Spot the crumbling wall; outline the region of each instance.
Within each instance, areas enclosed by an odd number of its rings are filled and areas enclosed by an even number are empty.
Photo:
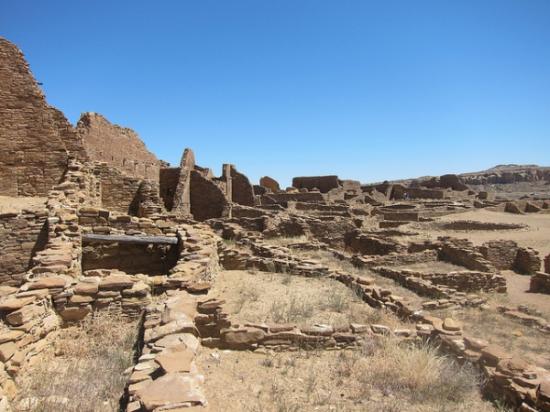
[[[268,176],[265,176],[261,178],[259,182],[261,186],[270,190],[271,192],[276,193],[281,190],[280,187],[279,183],[274,179]]]
[[[490,241],[483,244],[479,249],[483,256],[493,264],[497,269],[504,270],[509,270],[513,268],[519,248],[516,242],[504,240],[498,240],[496,241]]]
[[[21,51],[7,40],[0,38],[0,147],[0,194],[12,196],[45,196],[52,187],[60,182],[67,168],[69,153],[83,161],[86,157],[82,145],[76,133],[62,113],[48,105],[42,92],[38,86]]]
[[[462,266],[474,271],[489,272],[493,272],[496,270],[492,263],[485,258],[473,245],[472,243],[464,239],[443,239],[446,240],[443,242],[439,251],[439,259],[445,261]]]
[[[518,273],[530,275],[535,273],[539,271],[541,267],[541,260],[538,251],[531,248],[519,248],[514,262],[513,269]]]
[[[191,186],[191,173],[195,170],[196,166],[194,152],[190,149],[186,148],[182,156],[180,163],[178,180],[173,198],[172,206],[171,210],[177,214],[183,216],[189,216],[191,213],[191,194],[190,190]],[[197,182],[200,179],[196,178]]]
[[[103,162],[123,173],[133,177],[145,178],[157,181],[159,180],[159,172],[161,163],[154,154],[147,150],[146,146],[136,133],[131,129],[112,124],[102,115],[95,113],[83,113],[76,126],[76,131],[84,146],[87,153],[91,160]]]
[[[339,182],[338,176],[332,175],[330,176],[323,176],[301,177],[294,177],[293,180],[292,186],[298,189],[304,188],[310,190],[315,188],[319,189],[321,193],[328,193],[332,189],[340,187]]]
[[[286,208],[289,201],[304,202],[324,202],[325,200],[320,192],[307,192],[303,193],[297,192],[292,193],[270,193],[266,194],[261,197],[261,205],[269,205],[278,204]]]
[[[0,214],[0,285],[20,286],[24,281],[25,272],[31,267],[32,258],[37,251],[42,250],[47,241],[47,229],[46,225],[47,211],[45,210],[29,211],[25,210],[19,213],[8,213]]]
[[[533,293],[539,293],[550,294],[550,273],[537,272],[531,277],[530,282],[530,287],[529,291]]]
[[[190,174],[190,184],[193,189],[190,192],[190,211],[195,219],[201,221],[212,218],[218,218],[222,216],[224,209],[227,204],[227,201],[224,193],[215,182],[205,177],[199,172],[194,170]]]
[[[400,185],[394,185],[391,192],[390,199],[394,200],[411,199],[444,199],[445,197],[446,191],[442,189],[417,188],[411,187],[407,187]]]
[[[404,252],[404,246],[390,239],[383,239],[375,236],[362,233],[358,230],[345,233],[344,240],[345,246],[353,252],[365,255],[385,255],[394,252]]]
[[[253,188],[248,179],[245,175],[237,171],[235,167],[231,165],[230,169],[231,183],[231,198],[233,202],[243,205],[248,206],[254,206],[254,195]]]
[[[175,168],[160,168],[160,179],[159,183],[160,187],[160,195],[163,200],[165,206],[167,210],[172,210],[174,203],[174,197],[178,183],[179,178],[180,174],[180,168],[179,167]]]

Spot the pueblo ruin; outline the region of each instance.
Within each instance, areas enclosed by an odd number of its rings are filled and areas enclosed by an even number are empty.
[[[200,164],[200,154],[186,148],[177,166],[158,159],[132,129],[115,125],[99,113],[84,113],[74,126],[58,110],[48,104],[21,51],[6,39],[0,39],[0,309],[0,411],[61,410],[185,411],[296,410],[436,410],[434,395],[442,396],[449,410],[493,410],[550,411],[550,167],[504,165],[482,172],[370,184],[328,176],[295,177],[287,189],[267,175],[256,184],[233,164],[218,165],[213,169]],[[83,388],[63,391],[58,382],[77,384],[85,371],[99,380],[101,362],[68,370],[71,338],[84,350],[88,327],[100,321],[135,329],[123,369],[113,373],[118,386],[94,404]],[[41,365],[56,373],[48,385],[36,381]],[[399,363],[421,368],[420,356],[427,363],[413,375]],[[114,337],[117,326],[102,333]],[[428,384],[420,384],[418,376],[426,376]],[[468,376],[459,387],[457,376]]]

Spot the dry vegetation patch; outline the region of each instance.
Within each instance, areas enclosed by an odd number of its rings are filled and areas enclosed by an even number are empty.
[[[208,296],[220,298],[226,301],[224,308],[229,314],[232,320],[237,323],[252,322],[279,323],[290,323],[302,326],[316,323],[329,324],[335,326],[347,326],[350,322],[361,323],[383,323],[389,326],[396,326],[400,324],[394,317],[382,311],[373,309],[359,299],[354,292],[341,283],[328,279],[308,278],[282,273],[270,273],[251,271],[225,271],[219,274],[215,284]]]
[[[107,313],[87,317],[81,324],[62,329],[53,346],[39,361],[22,372],[18,384],[20,388],[17,405],[19,410],[29,411],[62,412],[86,412],[115,411],[119,409],[119,401],[123,393],[127,378],[123,372],[133,364],[134,346],[137,339],[137,322],[129,321],[118,316]]]
[[[271,352],[264,353],[203,350],[198,359],[199,366],[206,374],[206,391],[212,410],[277,412],[306,411],[493,411],[496,407],[482,399],[479,390],[481,379],[476,371],[467,366],[461,366],[439,353],[433,347],[402,344],[391,338],[380,338],[369,342],[359,349],[340,351],[319,351]]]

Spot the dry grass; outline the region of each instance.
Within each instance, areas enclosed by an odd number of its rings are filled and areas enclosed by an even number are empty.
[[[57,338],[54,346],[41,361],[20,373],[21,378],[18,382],[20,387],[19,400],[20,409],[27,411],[62,412],[87,412],[114,411],[119,409],[119,401],[128,378],[122,373],[133,364],[133,347],[137,338],[137,324],[123,319],[115,315],[106,313],[90,317],[77,326],[72,326],[62,330]]]
[[[317,323],[330,324],[336,326],[346,326],[350,323],[382,323],[392,327],[404,327],[393,315],[371,308],[357,297],[354,292],[341,283],[329,279],[309,278],[287,274],[243,271],[226,271],[220,273],[212,290],[208,296],[226,300],[224,307],[230,315],[231,319],[238,323],[251,322],[282,323],[290,323],[302,326]]]
[[[495,406],[482,400],[479,391],[481,380],[477,372],[469,367],[459,365],[430,346],[401,345],[390,337],[368,342],[361,350],[277,352],[262,355],[244,352],[224,352],[220,354],[220,361],[214,364],[209,353],[201,353],[198,360],[200,369],[207,371],[205,388],[213,410],[223,406],[223,410],[232,411],[277,412],[302,411],[495,411]],[[229,405],[227,399],[233,400]]]

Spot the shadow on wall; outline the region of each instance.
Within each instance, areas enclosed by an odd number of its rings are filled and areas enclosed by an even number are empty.
[[[97,269],[117,269],[130,274],[135,274],[140,273],[150,275],[157,275],[166,274],[169,270],[175,266],[178,258],[178,245],[166,245],[114,243],[105,243],[90,241],[83,242],[82,257],[82,271]]]

